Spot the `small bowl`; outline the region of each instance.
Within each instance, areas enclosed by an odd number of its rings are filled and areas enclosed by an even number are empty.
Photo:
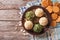
[[[40,35],[44,33],[49,29],[51,21],[52,20],[51,17],[50,13],[43,7],[41,6],[37,6],[35,5],[30,7],[23,13],[22,20],[22,25],[25,30],[29,33],[35,35]],[[24,24],[25,20],[24,20],[26,12],[30,11],[34,9],[36,9],[37,8],[42,8],[46,15],[48,20],[48,23],[46,27],[39,33],[34,32],[31,30],[26,30],[24,26]]]

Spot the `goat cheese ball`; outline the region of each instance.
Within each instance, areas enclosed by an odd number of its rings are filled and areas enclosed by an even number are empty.
[[[39,17],[43,16],[44,12],[43,9],[39,8],[37,8],[35,12],[35,14],[38,18]]]
[[[43,26],[46,26],[48,23],[48,19],[45,17],[41,17],[39,20],[39,24]]]
[[[33,28],[33,31],[38,33],[42,31],[43,28],[42,25],[38,24],[35,24]]]
[[[33,24],[32,21],[26,21],[24,25],[25,29],[30,30],[33,28]]]
[[[36,16],[35,15],[33,11],[29,11],[25,13],[27,14],[25,16],[27,20],[34,20],[32,19]]]

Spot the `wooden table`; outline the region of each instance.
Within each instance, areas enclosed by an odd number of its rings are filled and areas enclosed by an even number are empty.
[[[0,0],[0,40],[29,40],[30,35],[24,36],[23,33],[20,30],[22,29],[22,26],[19,26],[19,23],[21,20],[20,20],[20,15],[19,15],[19,12],[20,12],[19,7],[24,6],[29,0],[26,1],[26,0]],[[30,1],[31,1],[31,0]]]

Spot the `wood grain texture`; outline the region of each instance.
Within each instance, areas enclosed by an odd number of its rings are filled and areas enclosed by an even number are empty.
[[[23,6],[28,2],[31,1],[35,1],[33,0],[0,0],[0,9],[18,9]]]
[[[0,32],[1,36],[0,34],[0,40],[29,40],[29,36],[25,36],[20,32]]]
[[[4,32],[11,31],[16,31],[16,30],[18,26],[18,22],[16,21],[0,21],[0,32]]]
[[[26,36],[25,37],[22,31],[21,33],[21,29],[23,29],[23,27],[19,25],[19,21],[21,20],[20,17],[22,15],[19,15],[20,9],[19,11],[19,7],[25,6],[24,5],[28,2],[33,0],[0,0],[0,40],[30,40],[30,34]]]
[[[10,1],[6,0],[0,0],[0,9],[17,9],[21,6],[27,3],[25,2],[27,1],[17,0],[8,0]],[[22,2],[22,3],[21,4],[21,2]]]
[[[0,20],[20,20],[19,18],[20,14],[19,16],[19,10],[0,10]]]

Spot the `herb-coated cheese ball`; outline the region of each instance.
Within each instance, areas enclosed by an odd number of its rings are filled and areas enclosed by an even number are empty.
[[[30,11],[26,12],[25,16],[27,20],[33,20],[33,19],[35,15],[33,11]]]
[[[44,12],[43,9],[39,8],[37,8],[35,12],[35,14],[38,18],[39,17],[43,16]]]
[[[35,24],[33,28],[33,31],[38,33],[42,31],[43,28],[42,25],[38,24]]]
[[[24,25],[25,29],[30,30],[33,28],[33,24],[32,21],[26,21]]]
[[[45,17],[41,17],[39,20],[39,24],[43,26],[46,26],[48,23],[48,19]]]

